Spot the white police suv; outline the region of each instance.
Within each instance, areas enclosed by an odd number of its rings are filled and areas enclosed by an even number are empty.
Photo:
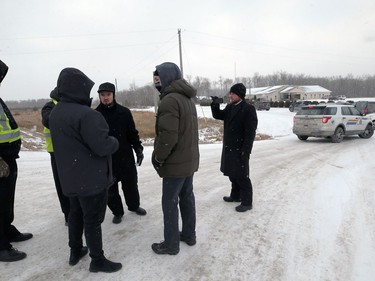
[[[359,135],[359,137],[367,139],[373,136],[374,130],[372,124],[371,118],[365,116],[359,112],[359,110],[352,105],[342,104],[327,104],[325,105],[310,105],[302,107],[300,111],[298,111],[294,117],[293,132],[301,140],[306,140],[310,137],[330,137],[333,143],[340,143],[345,135]]]

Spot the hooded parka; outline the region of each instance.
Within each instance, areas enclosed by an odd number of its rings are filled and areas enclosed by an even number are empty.
[[[112,166],[112,161],[111,156],[118,148],[118,141],[113,137],[109,136],[109,128],[103,116],[98,112],[90,108],[91,101],[90,96],[90,92],[94,84],[86,75],[79,70],[74,68],[64,68],[60,74],[57,83],[58,92],[61,97],[60,101],[54,108],[50,116],[49,122],[56,160],[63,192],[67,196],[89,196],[99,194],[113,183]]]
[[[255,136],[258,121],[256,112],[254,107],[243,100],[237,104],[228,104],[224,110],[220,110],[219,104],[212,103],[211,107],[213,116],[215,119],[224,120],[224,132],[220,171],[225,175],[234,178],[245,178],[249,177],[249,156],[251,153]]]
[[[155,67],[161,82],[160,101],[156,118],[156,135],[154,143],[153,158],[162,163],[161,167],[156,169],[160,177],[186,177],[191,176],[198,170],[199,162],[198,133],[198,124],[196,108],[193,99],[196,95],[196,90],[191,85],[181,78],[181,73],[174,63],[164,63]]]

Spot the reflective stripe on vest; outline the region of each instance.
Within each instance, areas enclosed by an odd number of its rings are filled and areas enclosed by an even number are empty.
[[[46,145],[46,148],[47,152],[54,152],[51,136],[50,131],[50,129],[49,129],[45,127],[44,127],[43,131],[44,133]],[[54,99],[52,99],[53,103],[56,105],[58,102]]]
[[[12,129],[10,125],[9,119],[6,115],[2,106],[0,104],[0,143],[10,143],[15,141],[21,139],[20,128]]]

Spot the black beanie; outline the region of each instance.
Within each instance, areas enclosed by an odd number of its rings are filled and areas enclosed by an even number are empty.
[[[234,85],[230,88],[230,92],[234,93],[240,97],[240,98],[244,99],[246,94],[246,88],[243,83],[239,83]]]
[[[104,82],[106,83],[102,83],[99,87],[98,92],[99,93],[103,91],[112,92],[114,95],[115,93],[115,85],[109,82]]]

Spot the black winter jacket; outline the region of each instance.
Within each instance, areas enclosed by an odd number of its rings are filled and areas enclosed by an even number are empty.
[[[249,177],[249,156],[251,153],[258,123],[257,115],[254,107],[242,100],[239,104],[229,104],[221,111],[218,104],[213,103],[211,106],[212,114],[215,119],[224,120],[224,132],[222,153],[220,170],[227,176],[237,178]]]
[[[96,109],[98,111],[103,115],[106,120],[109,127],[109,135],[115,137],[119,142],[119,149],[112,155],[113,173],[116,181],[121,181],[125,179],[134,180],[137,175],[133,150],[137,153],[142,153],[143,149],[139,136],[138,130],[136,129],[134,120],[130,110],[127,108],[118,104],[114,100],[113,104],[109,107],[101,103],[100,103]]]
[[[55,106],[50,115],[49,123],[54,149],[55,156],[63,192],[67,196],[89,196],[101,193],[105,189],[109,187],[113,182],[111,155],[118,149],[118,142],[115,138],[108,135],[109,131],[108,125],[102,115],[89,107],[90,101],[90,91],[94,84],[89,78],[78,69],[70,68],[64,68],[60,74],[57,83],[58,91],[61,96],[60,102]]]

